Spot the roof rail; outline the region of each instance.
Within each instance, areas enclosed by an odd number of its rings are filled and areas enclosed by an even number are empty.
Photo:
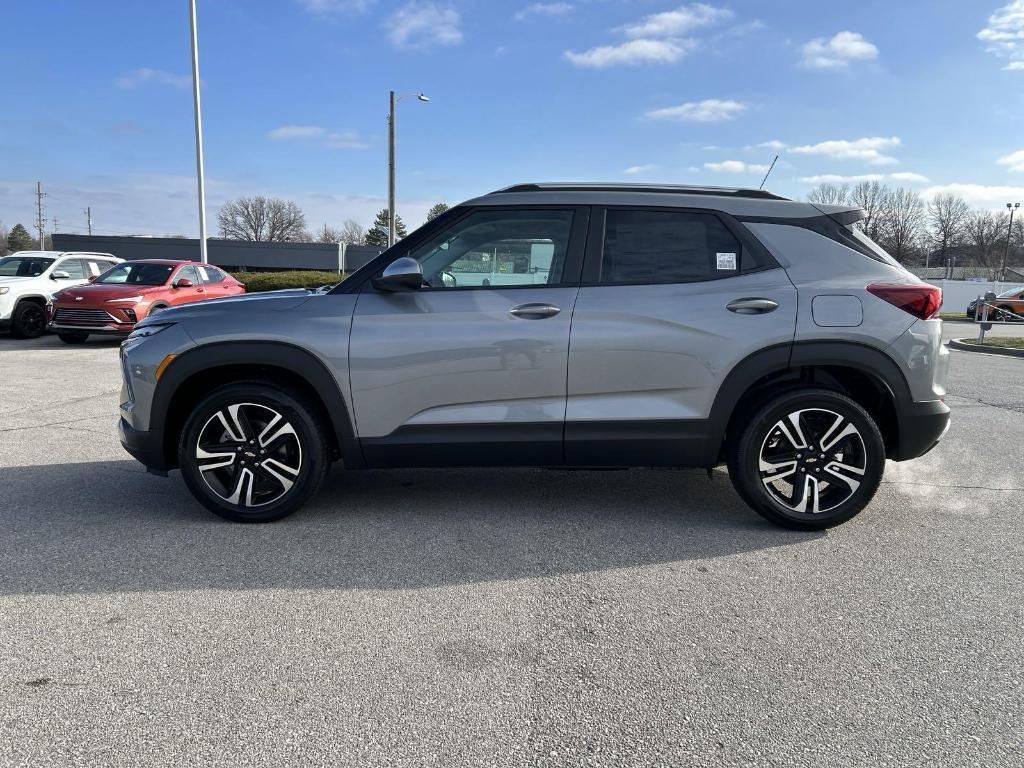
[[[705,195],[761,199],[788,200],[765,190],[746,188],[625,183],[521,183],[497,190],[489,194],[547,191],[570,192],[637,192],[663,194]]]

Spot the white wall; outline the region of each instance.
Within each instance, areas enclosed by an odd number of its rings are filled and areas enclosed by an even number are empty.
[[[966,312],[966,308],[969,302],[990,290],[998,294],[1006,290],[1016,287],[1018,283],[980,282],[957,280],[927,280],[927,282],[943,289],[943,301],[942,312]]]

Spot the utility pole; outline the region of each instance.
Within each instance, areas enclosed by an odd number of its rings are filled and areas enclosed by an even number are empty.
[[[53,218],[53,234],[56,234],[58,231],[58,219],[55,215]]]
[[[38,250],[41,251],[45,250],[44,237],[44,225],[42,200],[45,195],[42,191],[41,182],[37,181],[37,225],[36,225],[38,236]]]
[[[88,233],[91,237],[92,232],[91,207],[88,207],[82,211],[86,214],[87,220],[87,225]]]
[[[394,246],[396,233],[395,190],[395,93],[392,89],[389,93],[388,142],[388,247]]]
[[[1013,204],[1008,202],[1006,206],[1010,213],[1007,238],[1002,264],[999,276],[999,283],[1005,282],[1005,273],[1012,234],[1013,220],[1015,211],[1021,207],[1019,202]]]
[[[208,263],[205,200],[205,187],[200,94],[200,84],[197,27],[196,0],[189,0],[191,39],[192,68],[196,156],[197,172],[197,184],[199,215],[199,234],[201,258],[201,263]]]

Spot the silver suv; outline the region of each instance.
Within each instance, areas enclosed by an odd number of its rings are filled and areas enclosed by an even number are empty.
[[[161,474],[178,466],[196,499],[218,515],[239,522],[269,522],[295,511],[316,492],[330,464],[339,459],[346,468],[481,466],[580,467],[714,467],[725,462],[739,495],[757,512],[782,526],[816,530],[846,521],[866,506],[879,486],[886,459],[908,460],[930,451],[946,430],[950,411],[943,401],[948,353],[941,343],[940,290],[921,283],[855,227],[861,210],[790,201],[759,190],[625,185],[524,184],[470,200],[432,221],[327,292],[283,291],[186,305],[143,320],[122,348],[121,442],[147,468]]]

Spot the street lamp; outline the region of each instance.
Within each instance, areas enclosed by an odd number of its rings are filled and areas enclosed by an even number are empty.
[[[1012,236],[1013,217],[1016,210],[1020,208],[1020,202],[1013,204],[1008,202],[1006,206],[1010,213],[1006,246],[1004,250],[1004,255],[1000,272],[999,279],[1000,283],[1005,282],[1005,274],[1010,243]]]
[[[388,247],[392,246],[396,240],[395,178],[395,106],[403,99],[415,96],[420,102],[430,102],[429,98],[422,93],[411,93],[397,97],[392,89],[389,93],[388,136]]]
[[[191,43],[193,95],[194,104],[195,144],[196,152],[198,204],[199,208],[199,234],[201,263],[208,263],[206,222],[205,215],[205,187],[200,94],[200,81],[197,30],[196,0],[189,0]]]

